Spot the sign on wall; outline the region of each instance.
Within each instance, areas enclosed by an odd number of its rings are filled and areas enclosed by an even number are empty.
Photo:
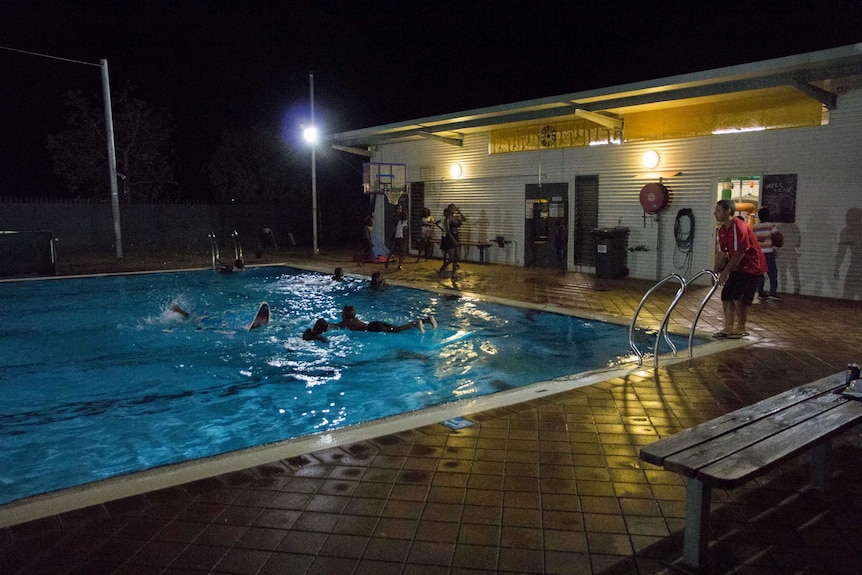
[[[762,196],[761,206],[769,209],[771,222],[795,223],[797,184],[797,174],[785,174],[783,175],[764,175],[763,179]]]

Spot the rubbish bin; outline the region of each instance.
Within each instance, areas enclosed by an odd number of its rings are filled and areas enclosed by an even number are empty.
[[[615,228],[593,229],[592,234],[596,242],[596,277],[607,279],[625,277],[629,274],[626,265],[627,238],[630,228],[622,227]]]

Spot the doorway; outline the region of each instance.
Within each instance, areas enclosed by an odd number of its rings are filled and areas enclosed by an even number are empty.
[[[596,242],[592,234],[592,230],[598,227],[598,198],[599,180],[597,175],[592,176],[577,176],[575,180],[574,218],[573,235],[574,243],[572,255],[572,262],[577,266],[585,266],[594,267],[596,262]]]
[[[554,268],[558,267],[554,245],[554,238],[557,232],[558,222],[568,220],[568,183],[549,183],[547,184],[526,184],[525,189],[525,247],[524,254],[526,267]]]

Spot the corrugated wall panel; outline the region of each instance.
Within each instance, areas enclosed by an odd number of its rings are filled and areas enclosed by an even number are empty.
[[[425,203],[437,219],[441,219],[444,207],[450,203],[457,203],[468,220],[462,231],[464,242],[473,243],[503,236],[509,243],[502,248],[494,245],[485,252],[488,262],[515,265],[524,265],[524,192],[526,184],[536,184],[539,180],[540,163],[543,183],[559,182],[563,174],[564,150],[489,156],[487,134],[465,137],[463,147],[430,140],[382,146],[371,161],[402,162],[408,164],[408,181],[425,181]],[[455,179],[450,176],[450,166],[456,162],[463,168],[462,178]],[[478,256],[477,248],[467,248],[470,259],[476,260]]]
[[[524,263],[524,185],[538,182],[541,168],[542,183],[565,182],[569,187],[569,206],[573,211],[574,177],[593,174],[599,176],[599,227],[624,226],[630,228],[628,247],[643,245],[647,251],[628,252],[630,276],[656,280],[670,273],[685,273],[689,276],[712,266],[715,222],[712,213],[716,197],[717,178],[731,176],[798,174],[796,222],[779,225],[791,241],[778,252],[779,291],[837,298],[862,299],[862,210],[862,173],[862,90],[853,87],[839,97],[837,109],[831,112],[828,126],[727,134],[706,137],[533,152],[488,155],[488,134],[465,135],[463,148],[431,140],[383,146],[373,161],[407,162],[409,179],[415,182],[433,172],[437,179],[426,186],[426,202],[438,218],[446,204],[455,201],[470,218],[469,233],[472,240],[501,235],[518,243],[503,248],[491,247],[489,261],[519,265]],[[658,215],[645,215],[639,203],[640,188],[654,179],[635,177],[647,171],[640,163],[644,151],[657,150],[661,158],[657,171],[681,173],[664,181],[672,193],[668,208]],[[692,254],[688,260],[677,250],[674,225],[679,209],[688,208],[694,213],[695,231]],[[461,163],[465,173],[459,181],[448,177],[450,164]],[[847,217],[856,218],[853,226],[843,233],[848,253],[838,249]]]

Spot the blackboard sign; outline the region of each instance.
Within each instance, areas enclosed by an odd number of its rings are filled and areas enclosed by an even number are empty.
[[[764,175],[763,180],[762,201],[761,206],[769,209],[771,222],[795,223],[797,184],[797,174],[786,174],[784,175]]]

